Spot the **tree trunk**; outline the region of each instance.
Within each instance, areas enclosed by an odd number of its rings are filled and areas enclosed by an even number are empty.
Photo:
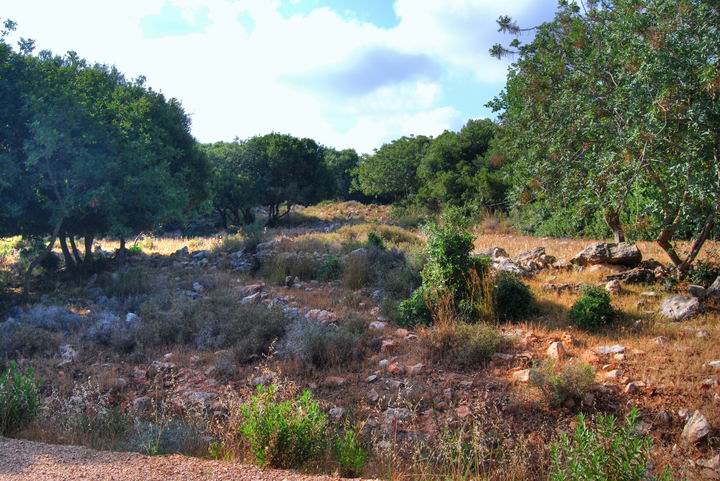
[[[66,237],[66,233],[62,233],[59,238],[61,248],[63,255],[66,268],[70,272],[76,272],[77,267],[68,247]]]
[[[55,226],[49,243],[46,249],[30,263],[24,275],[23,293],[23,297],[27,300],[30,288],[30,280],[33,270],[49,255],[53,248],[56,241],[64,219],[61,219]]]
[[[83,260],[77,248],[77,246],[75,240],[74,235],[70,235],[69,238],[70,243],[72,250],[73,255],[75,259],[76,266],[79,268],[83,265]]]
[[[607,224],[613,232],[614,242],[617,243],[625,242],[625,234],[621,223],[620,218],[618,211],[614,210],[606,210],[604,217]]]
[[[86,234],[84,238],[85,249],[85,253],[84,262],[87,270],[92,266],[93,260],[93,253],[92,248],[93,246],[94,236]]]
[[[720,209],[720,204],[714,211],[708,215],[704,224],[703,229],[695,241],[694,241],[689,254],[684,260],[680,257],[671,241],[674,228],[666,228],[662,230],[656,242],[666,253],[677,270],[676,276],[678,280],[683,280],[689,271],[693,263],[713,230],[718,212]]]
[[[247,208],[242,210],[244,224],[251,224],[255,222],[255,216],[252,210],[252,208]]]

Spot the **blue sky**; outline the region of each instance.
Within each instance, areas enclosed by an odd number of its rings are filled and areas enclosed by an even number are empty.
[[[456,129],[469,119],[492,115],[483,105],[502,90],[507,64],[491,58],[487,51],[495,41],[509,41],[497,32],[495,21],[500,14],[511,14],[522,25],[533,25],[552,17],[556,0],[284,0],[71,0],[63,3],[50,0],[4,0],[2,15],[19,23],[18,35],[36,39],[38,48],[61,52],[72,50],[91,60],[115,65],[130,76],[144,75],[152,87],[180,100],[193,117],[193,132],[200,141],[231,140],[276,131],[311,137],[327,145],[369,152],[390,140],[408,134],[439,135],[444,129]]]

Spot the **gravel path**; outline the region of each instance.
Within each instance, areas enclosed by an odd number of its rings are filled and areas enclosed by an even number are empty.
[[[133,453],[127,453],[94,451],[83,447],[55,445],[12,439],[0,438],[0,481],[28,480],[33,481],[62,481],[66,480],[91,481],[215,481],[330,481],[339,479],[327,476],[309,476],[288,471],[270,470],[261,470],[255,466],[205,460],[177,455],[151,457]]]

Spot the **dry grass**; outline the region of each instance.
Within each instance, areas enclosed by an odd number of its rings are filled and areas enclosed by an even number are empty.
[[[384,223],[390,221],[390,216],[391,206],[387,205],[373,204],[364,204],[354,201],[323,203],[305,208],[300,207],[295,209],[297,212],[307,216],[311,216],[326,221],[347,221]]]

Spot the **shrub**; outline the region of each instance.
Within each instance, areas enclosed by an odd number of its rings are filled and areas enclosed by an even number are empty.
[[[243,419],[240,429],[240,433],[248,443],[257,463],[263,466],[270,466],[280,468],[299,468],[322,455],[325,447],[327,419],[308,389],[297,398],[278,402],[276,398],[276,387],[272,384],[268,389],[258,385],[257,391],[248,402],[242,405],[240,409]]]
[[[296,277],[304,281],[308,281],[316,278],[320,268],[320,263],[312,255],[301,252],[297,253],[293,252],[282,252],[269,259],[263,265],[262,270],[263,276],[271,282],[283,285],[287,276]]]
[[[132,255],[137,255],[142,254],[143,250],[142,246],[137,243],[135,243],[127,249],[128,253]]]
[[[494,353],[507,348],[509,341],[498,332],[493,326],[481,323],[477,324],[458,323],[457,325],[451,325],[433,330],[427,341],[428,354],[433,358],[464,369],[474,368],[489,360]]]
[[[357,361],[361,360],[364,356],[365,350],[359,335],[344,327],[337,327],[307,324],[302,328],[301,348],[300,357],[306,366],[319,369],[331,367],[346,367]]]
[[[0,324],[0,359],[13,358],[19,356],[30,357],[38,354],[52,352],[57,349],[57,343],[53,336],[46,330],[26,324],[9,321]]]
[[[531,369],[530,374],[530,383],[539,388],[551,406],[556,407],[563,406],[572,407],[579,403],[594,383],[595,375],[593,368],[588,364],[581,361],[571,361],[560,367],[554,362],[548,360],[538,367]]]
[[[135,267],[131,267],[112,274],[110,280],[109,284],[105,286],[105,292],[108,296],[125,297],[146,293],[150,288],[146,274],[142,269]]]
[[[397,299],[407,299],[420,284],[421,280],[419,274],[415,271],[404,265],[388,271],[383,277],[381,281],[381,285],[388,295]]]
[[[563,433],[558,441],[552,443],[550,448],[551,456],[550,481],[567,481],[586,480],[609,481],[619,480],[628,481],[642,481],[654,478],[648,476],[652,464],[649,457],[653,444],[652,438],[639,434],[636,427],[639,416],[637,410],[633,408],[622,425],[618,425],[612,415],[599,415],[593,428],[588,425],[583,414],[578,415],[575,431],[572,438]],[[657,479],[672,480],[669,472],[666,472]]]
[[[413,292],[409,298],[401,302],[398,307],[398,324],[405,327],[413,327],[417,325],[428,325],[432,323],[432,316],[425,299],[425,291],[423,287],[419,287]]]
[[[368,455],[362,446],[354,430],[348,428],[344,434],[336,440],[335,447],[335,454],[340,467],[341,474],[345,477],[357,477],[361,474],[367,460]]]
[[[493,289],[493,301],[495,314],[498,320],[502,322],[511,321],[517,321],[527,317],[533,313],[535,308],[535,302],[533,294],[530,290],[516,275],[510,273],[500,272],[496,277]]]
[[[342,268],[340,260],[338,256],[330,255],[325,258],[318,271],[317,278],[321,281],[329,281],[337,279],[341,276]]]
[[[356,253],[352,253],[347,256],[344,262],[342,276],[344,285],[353,290],[362,288],[372,284],[376,274],[374,267],[370,261],[370,254],[359,251]]]
[[[616,317],[616,313],[611,304],[609,293],[603,287],[588,286],[583,289],[582,294],[572,307],[569,313],[570,320],[578,327],[591,331],[596,331],[612,323]]]
[[[34,373],[31,368],[21,372],[14,360],[0,377],[0,435],[4,435],[18,431],[34,419],[39,409],[40,403],[38,388],[33,378]]]
[[[701,260],[696,262],[688,274],[688,280],[692,283],[708,288],[720,275],[720,266],[714,263]]]

